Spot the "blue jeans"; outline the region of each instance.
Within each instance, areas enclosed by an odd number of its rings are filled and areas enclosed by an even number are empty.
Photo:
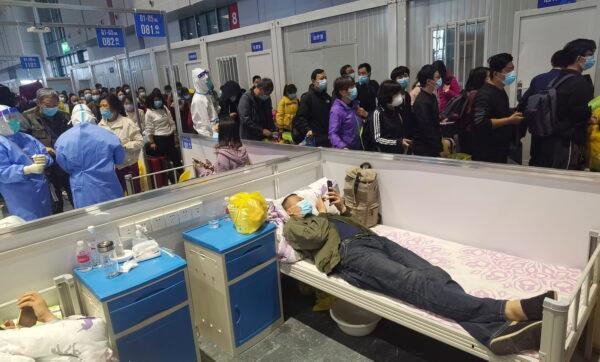
[[[359,235],[351,239],[344,240],[340,246],[341,263],[333,271],[349,283],[359,288],[371,290],[396,298],[420,308],[453,320],[459,324],[472,336],[484,345],[488,346],[491,339],[503,329],[507,322],[504,313],[506,301],[475,297],[470,295],[442,269],[431,264],[411,251],[383,237],[375,235]]]

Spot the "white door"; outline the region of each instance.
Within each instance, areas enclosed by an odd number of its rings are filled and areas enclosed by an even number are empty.
[[[274,77],[274,72],[273,61],[272,57],[271,50],[267,50],[259,52],[246,53],[248,81],[249,89],[252,84],[252,78],[254,75],[258,75],[262,78],[270,78],[275,84]],[[271,95],[272,103],[275,109],[277,104],[276,96],[277,92],[273,91]]]
[[[357,49],[355,44],[337,46],[323,48],[312,50],[307,50],[291,53],[289,59],[289,70],[288,79],[297,86],[299,90],[299,94],[306,92],[310,83],[310,77],[314,69],[319,68],[324,69],[328,77],[328,92],[331,93],[335,79],[340,76],[339,72],[341,67],[346,64],[351,64],[356,70],[357,62]]]
[[[550,59],[554,52],[563,48],[566,43],[577,38],[586,38],[598,41],[596,3],[584,2],[570,5],[541,9],[528,10],[515,13],[515,34],[513,42],[513,55],[516,59],[515,64],[517,71],[517,81],[511,89],[511,103],[516,105],[517,97],[517,84],[521,89],[519,93],[524,93],[528,88],[532,78],[551,69]],[[527,165],[530,158],[530,136],[529,133],[523,141],[523,164]],[[589,75],[595,80],[595,67],[583,73]]]
[[[194,88],[194,85],[192,75],[192,70],[196,68],[201,68],[202,66],[200,61],[196,61],[198,62],[191,62],[185,63],[185,67],[186,75],[185,80],[186,78],[188,82],[186,86],[190,88]]]

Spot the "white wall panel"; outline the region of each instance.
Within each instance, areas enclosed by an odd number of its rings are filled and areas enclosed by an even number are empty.
[[[95,77],[95,81],[102,84],[105,87],[116,87],[121,85],[116,62],[113,60],[93,65],[92,66]]]
[[[348,14],[308,22],[287,27],[283,30],[284,44],[286,77],[289,82],[294,81],[303,93],[306,86],[310,81],[310,74],[313,69],[318,68],[325,69],[331,82],[339,76],[339,69],[345,64],[352,64],[355,68],[359,63],[366,62],[371,63],[373,79],[382,80],[389,76],[387,63],[388,57],[386,13],[386,6],[354,13]],[[317,31],[326,31],[327,41],[324,43],[310,44],[310,34]],[[349,54],[341,49],[355,45],[355,55],[351,58],[329,56],[333,54]]]
[[[409,31],[408,42],[408,52],[409,66],[414,79],[420,67],[429,61],[429,49],[426,49],[428,33],[427,29],[428,25],[442,25],[449,22],[466,20],[483,17],[488,17],[487,56],[502,52],[511,52],[514,26],[514,14],[518,11],[537,7],[537,0],[420,0],[408,2],[408,27]]]
[[[259,41],[263,43],[263,49],[268,50],[272,48],[271,39],[271,35],[269,31],[263,31],[254,34],[246,35],[239,37],[215,41],[207,43],[209,64],[209,68],[215,75],[217,72],[217,64],[216,59],[220,57],[229,56],[237,56],[238,73],[241,87],[247,89],[249,88],[246,54],[251,52],[251,43]],[[213,76],[213,80],[217,89],[221,86],[217,77]]]

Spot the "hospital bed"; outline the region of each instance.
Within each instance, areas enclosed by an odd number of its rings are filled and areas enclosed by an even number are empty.
[[[559,301],[546,300],[544,304],[541,351],[511,356],[509,360],[528,361],[569,361],[597,303],[600,266],[600,251],[594,217],[589,215],[578,223],[566,216],[564,220],[557,220],[557,216],[579,203],[580,198],[573,193],[583,193],[597,202],[599,181],[595,175],[574,175],[550,170],[534,170],[518,167],[470,163],[376,154],[357,154],[344,151],[322,150],[323,175],[340,183],[345,169],[368,160],[379,173],[384,225],[375,226],[374,231],[412,250],[434,264],[443,268],[470,293],[477,296],[507,299],[527,297],[551,290],[558,290]],[[447,344],[487,360],[502,360],[480,344],[456,323],[443,319],[395,299],[354,287],[334,275],[328,276],[318,271],[311,261],[303,260],[292,264],[281,264],[282,273]],[[526,218],[529,205],[535,199],[539,207],[551,201],[555,204],[554,212],[544,208],[545,216],[535,215]],[[494,226],[482,211],[491,210],[485,205],[509,206],[513,202],[513,210],[500,210]],[[594,327],[590,322],[586,333],[585,354],[591,354]],[[598,207],[588,200],[580,205],[580,213],[597,212]],[[501,229],[496,225],[515,226],[514,231]],[[584,224],[586,228],[575,232],[576,224]],[[568,225],[571,238],[563,238]],[[532,186],[545,190],[531,190]],[[448,225],[448,218],[455,224]]]

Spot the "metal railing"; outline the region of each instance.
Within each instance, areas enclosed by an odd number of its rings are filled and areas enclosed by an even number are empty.
[[[189,168],[192,170],[192,179],[199,177],[193,164],[191,165],[186,165],[159,171],[143,175],[138,176],[134,176],[130,174],[125,175],[125,179],[126,189],[128,195],[132,195],[136,193],[135,185],[134,181],[146,178],[146,180],[151,176],[153,182],[148,184],[150,190],[158,188],[157,175],[166,175],[167,179],[168,180],[169,173],[172,173],[174,178],[174,184],[178,183],[178,171],[183,170]],[[163,186],[168,186],[168,182]]]

